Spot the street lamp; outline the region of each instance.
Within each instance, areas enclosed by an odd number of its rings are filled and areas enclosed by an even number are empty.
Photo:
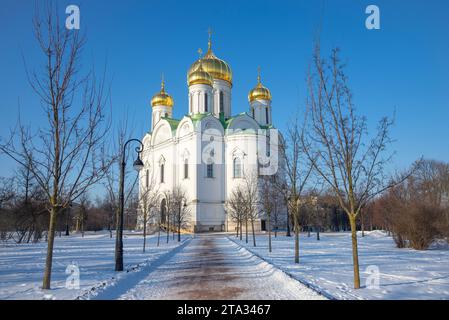
[[[124,144],[122,152],[121,166],[119,188],[119,211],[117,217],[116,245],[115,248],[115,271],[123,271],[123,225],[124,203],[124,187],[125,173],[126,161],[125,163],[126,155],[126,149],[129,143],[136,142],[140,144],[135,150],[137,153],[137,159],[134,161],[133,166],[136,171],[140,171],[144,166],[143,162],[141,160],[140,155],[143,150],[143,144],[140,140],[136,139],[130,139]]]

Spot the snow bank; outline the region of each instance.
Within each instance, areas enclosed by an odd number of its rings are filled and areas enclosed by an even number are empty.
[[[84,238],[77,234],[66,237],[56,237],[55,242],[51,290],[41,290],[43,270],[45,263],[46,243],[12,245],[9,243],[0,245],[0,299],[75,299],[80,296],[87,297],[86,291],[96,292],[100,288],[113,284],[118,279],[126,274],[126,272],[118,273],[114,272],[114,260],[115,234],[111,239],[108,232],[99,232],[95,233],[86,233]],[[145,253],[142,252],[143,238],[126,232],[124,236],[124,255],[125,269],[129,272],[137,271],[144,266],[156,260],[180,244],[172,239],[167,245],[162,235],[160,246],[156,247],[157,236],[147,236],[147,248]],[[78,265],[80,276],[80,284],[79,289],[66,289],[66,281],[68,276],[65,269],[71,264]]]
[[[321,233],[321,241],[317,241],[315,237],[300,236],[300,264],[294,264],[294,238],[283,236],[272,238],[273,244],[273,253],[268,253],[268,235],[257,235],[257,248],[251,245],[230,236],[233,241],[243,246],[269,263],[308,286],[317,290],[330,298],[341,299],[449,299],[449,250],[445,249],[422,251],[396,248],[393,240],[384,233],[376,231],[367,233],[365,237],[359,237],[359,257],[362,288],[357,290],[353,289],[353,279],[352,256],[350,233]],[[376,286],[375,280],[378,275],[380,285]]]

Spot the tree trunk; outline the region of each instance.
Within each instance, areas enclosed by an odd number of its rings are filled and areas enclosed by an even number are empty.
[[[271,230],[270,215],[268,215],[268,227],[269,243],[269,251],[271,254],[272,250],[272,245],[271,234]]]
[[[251,219],[252,234],[253,238],[253,246],[256,247],[256,241],[255,234],[254,223],[254,219]]]
[[[317,230],[316,240],[319,241],[320,241],[320,228],[318,225]]]
[[[354,278],[354,288],[359,290],[360,286],[359,263],[358,258],[358,248],[357,239],[356,220],[356,216],[352,215],[349,216],[349,217],[351,229],[352,245],[353,258]]]
[[[143,252],[145,252],[146,248],[146,223],[147,225],[146,213],[144,213],[143,230]]]
[[[65,232],[65,236],[69,236],[70,234],[70,230],[69,232],[70,227],[69,226],[70,212],[70,208],[68,208],[66,209],[67,213],[66,226]]]
[[[241,220],[240,222],[240,241],[242,241],[243,233],[243,224]]]
[[[288,204],[287,207],[287,231],[286,235],[287,237],[291,237],[290,228],[290,217],[288,208]]]
[[[52,264],[53,250],[55,234],[56,218],[57,220],[58,208],[53,206],[50,211],[50,221],[48,234],[47,245],[47,253],[43,279],[43,284],[42,289],[50,289],[51,278]]]
[[[295,225],[298,223],[296,221],[295,224],[294,228],[295,236],[295,263],[299,264],[299,226]]]
[[[159,222],[158,225],[158,234],[157,243],[157,247],[159,247],[160,243],[160,236],[161,226]]]
[[[361,221],[361,225],[362,237],[366,236],[365,235],[364,228],[365,230],[364,225],[364,217],[363,212],[360,212]]]
[[[236,234],[236,238],[240,237],[239,236],[239,221],[237,221]]]
[[[167,231],[166,243],[170,242],[169,241],[169,236],[170,228],[169,230],[170,225],[169,220],[169,216],[168,211],[166,216],[167,218],[167,228],[166,233]]]
[[[248,220],[246,217],[245,222],[245,229],[246,243],[248,243]]]

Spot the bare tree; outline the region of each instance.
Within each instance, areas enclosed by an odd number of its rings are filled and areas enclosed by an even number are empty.
[[[236,225],[236,236],[242,240],[243,223],[245,218],[244,207],[244,198],[242,189],[240,186],[236,186],[232,191],[226,202],[225,206],[230,218]]]
[[[255,228],[254,224],[255,220],[259,218],[260,208],[259,182],[259,178],[257,170],[245,170],[243,179],[241,185],[243,193],[244,206],[244,215],[246,223],[246,229],[248,229],[248,221],[251,225],[253,243],[254,248],[256,245]]]
[[[339,58],[339,49],[333,50],[329,62],[321,57],[319,44],[314,53],[313,65],[308,75],[307,126],[307,134],[302,136],[303,148],[315,170],[333,191],[340,205],[349,217],[352,235],[352,242],[354,277],[354,288],[360,288],[360,282],[356,225],[356,221],[361,209],[374,197],[386,189],[384,173],[385,164],[391,159],[391,155],[386,155],[385,152],[390,142],[389,130],[393,122],[385,116],[379,123],[376,136],[368,140],[366,118],[357,115],[346,75],[343,71],[344,67]]]
[[[114,224],[117,226],[119,218],[119,181],[123,148],[127,140],[129,140],[133,134],[132,125],[129,124],[129,120],[128,113],[126,112],[120,116],[120,122],[114,127],[113,141],[113,145],[110,152],[114,155],[113,162],[106,175],[103,183],[107,194],[109,210],[109,224],[108,229],[110,232],[110,236],[112,239],[112,231]],[[125,204],[129,200],[137,185],[138,176],[134,179],[129,179],[124,187],[127,191],[125,194]],[[126,177],[130,173],[129,168],[125,168],[125,173]],[[126,154],[129,158],[130,153]]]
[[[165,211],[166,227],[165,225],[167,235],[166,236],[166,243],[170,242],[169,241],[170,235],[170,222],[171,220],[173,225],[173,223],[177,208],[177,203],[176,194],[172,191],[174,190],[168,190],[162,193],[165,200]]]
[[[408,176],[406,180],[390,189],[381,196],[373,201],[372,207],[376,214],[381,225],[386,221],[388,228],[392,233],[397,246],[401,248],[406,247],[411,247],[418,250],[425,250],[431,245],[433,241],[439,238],[448,237],[449,233],[449,222],[447,218],[449,208],[447,186],[447,178],[449,175],[449,165],[444,163],[431,160],[424,160],[418,164],[412,174]]]
[[[144,176],[141,180],[141,185],[143,186],[140,191],[140,199],[139,203],[140,207],[140,216],[142,221],[143,237],[143,252],[145,252],[146,246],[146,241],[148,222],[153,221],[158,218],[159,213],[157,209],[159,200],[159,191],[157,187],[156,181],[152,175],[150,175],[150,169],[146,169],[148,170],[143,170]]]
[[[308,160],[302,146],[302,141],[304,134],[304,127],[301,126],[297,117],[289,123],[287,130],[285,139],[281,139],[281,151],[285,161],[286,181],[286,193],[288,211],[293,220],[293,225],[295,236],[295,263],[299,263],[299,243],[300,221],[302,209],[301,199],[306,189],[307,184],[311,175],[313,167],[312,163]]]
[[[268,238],[269,248],[269,252],[272,252],[272,243],[271,234],[272,230],[271,223],[273,214],[276,210],[277,203],[276,203],[278,199],[274,196],[277,192],[275,184],[275,176],[263,176],[261,180],[260,187],[260,195],[261,205],[262,209],[266,216],[267,220]]]
[[[5,241],[10,239],[12,235],[11,231],[14,219],[12,217],[11,208],[11,204],[16,195],[16,191],[14,189],[14,178],[5,178],[1,177],[0,180],[0,240]]]
[[[191,212],[187,205],[188,200],[187,198],[186,191],[180,186],[175,186],[172,191],[175,205],[175,213],[173,221],[174,226],[176,226],[177,230],[178,238],[178,242],[182,241],[181,240],[181,230],[186,229],[190,227],[190,222]]]
[[[83,237],[84,237],[85,225],[86,220],[87,222],[88,216],[88,212],[90,208],[90,203],[87,192],[86,192],[80,196],[79,200],[79,204],[76,209],[76,212],[74,217],[76,222],[76,232],[81,232],[82,236]]]
[[[48,120],[48,125],[32,132],[31,128],[21,124],[20,117],[18,127],[12,131],[10,138],[0,146],[0,150],[25,168],[29,167],[31,173],[46,195],[48,209],[50,216],[47,253],[43,281],[43,289],[50,289],[55,229],[58,215],[91,186],[103,178],[110,164],[103,156],[106,150],[103,143],[109,126],[105,118],[105,108],[108,96],[103,79],[98,81],[93,70],[84,76],[80,75],[81,70],[80,65],[81,52],[86,40],[79,32],[66,29],[59,21],[56,8],[49,4],[45,13],[41,16],[38,10],[34,19],[34,29],[36,38],[46,62],[44,69],[40,72],[27,71],[29,83],[41,101],[42,108]]]
[[[321,200],[320,194],[315,191],[311,191],[306,200],[308,229],[309,235],[312,228],[314,228],[316,233],[316,240],[320,241],[320,232],[326,218],[326,210]]]
[[[19,167],[10,187],[14,188],[15,192],[15,196],[11,207],[13,215],[15,233],[13,237],[17,243],[25,242],[29,243],[31,241],[36,242],[40,240],[48,224],[48,212],[45,205],[45,197],[42,190],[33,177],[29,168]]]

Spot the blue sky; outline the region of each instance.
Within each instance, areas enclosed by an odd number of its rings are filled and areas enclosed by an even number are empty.
[[[324,54],[337,45],[341,48],[357,106],[360,112],[367,117],[372,128],[382,116],[396,114],[396,124],[391,133],[395,141],[391,149],[397,152],[390,169],[403,169],[422,155],[449,162],[449,23],[447,17],[449,6],[448,0],[410,1],[397,0],[379,1],[346,0],[272,1],[126,1],[73,0],[58,1],[61,13],[61,20],[65,20],[65,5],[78,4],[81,11],[81,29],[87,34],[88,43],[84,51],[83,64],[87,66],[93,63],[100,68],[107,59],[108,76],[112,84],[113,118],[118,122],[126,112],[135,128],[135,136],[140,137],[151,127],[149,101],[152,95],[159,90],[161,72],[165,74],[167,90],[175,99],[174,115],[178,118],[188,110],[186,73],[191,63],[195,61],[199,46],[205,51],[207,46],[207,28],[213,28],[213,45],[215,54],[229,63],[234,73],[233,102],[233,114],[248,110],[247,93],[256,84],[257,66],[261,66],[263,83],[271,90],[273,98],[273,117],[275,125],[282,130],[291,115],[304,105],[306,94],[305,77],[311,58],[314,40],[321,24],[320,37]],[[38,61],[40,54],[33,36],[31,21],[35,1],[23,0],[2,0],[0,15],[0,106],[0,136],[4,137],[16,121],[19,100],[23,119],[37,127],[45,122],[38,100],[27,83],[22,54],[30,65]],[[377,4],[381,11],[381,30],[366,30],[365,25],[365,8],[370,4]],[[0,176],[9,176],[14,166],[11,161],[0,155]]]

